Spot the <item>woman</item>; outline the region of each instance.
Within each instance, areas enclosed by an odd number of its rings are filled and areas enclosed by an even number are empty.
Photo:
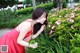
[[[20,23],[19,25],[9,32],[4,34],[0,39],[0,48],[0,53],[2,53],[4,52],[1,52],[2,50],[1,51],[2,47],[3,46],[7,46],[8,50],[6,53],[25,53],[24,45],[26,47],[37,48],[38,43],[37,45],[37,43],[33,44],[29,44],[29,42],[31,39],[35,39],[38,35],[39,37],[39,34],[43,31],[44,31],[45,26],[47,23],[47,15],[46,10],[45,12],[42,8],[38,8],[33,12],[32,19],[28,19]],[[26,38],[26,41],[23,40]],[[36,27],[37,27],[37,28],[36,29]]]

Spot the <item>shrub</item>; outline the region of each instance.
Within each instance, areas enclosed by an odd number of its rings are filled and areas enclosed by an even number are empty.
[[[56,3],[49,2],[49,3],[39,5],[36,7],[41,7],[45,9],[47,11],[48,11],[54,7],[57,6]],[[28,14],[33,12],[33,7],[27,7],[29,8],[25,8],[17,11],[18,14]],[[66,8],[67,7],[67,3],[65,2],[63,2],[63,8]]]
[[[79,22],[80,18],[80,15],[79,17],[80,13],[79,12],[80,10],[79,10],[75,12],[74,9],[65,9],[59,12],[53,13],[49,13],[48,19],[48,23],[49,22],[47,27],[45,33],[40,35],[37,39],[35,39],[37,43],[38,41],[39,46],[38,44],[38,48],[34,49],[30,48],[28,51],[28,53],[39,53],[37,52],[42,53],[48,53],[49,50],[49,53],[79,53],[80,51],[79,52],[80,48],[80,20]],[[75,17],[74,18],[70,18],[70,17],[73,12],[75,13]],[[53,26],[56,26],[54,29]]]
[[[33,7],[27,7],[29,8],[25,8],[17,11],[18,14],[31,14],[33,11]],[[41,7],[47,10],[47,11],[53,8],[53,3],[51,1],[50,3],[38,5],[37,7]]]
[[[15,10],[13,13],[9,8],[8,10],[4,10],[0,11],[0,28],[12,28],[16,27],[19,23],[28,18],[31,18],[31,14],[23,15],[17,15]]]
[[[1,10],[0,13],[0,23],[2,21],[7,22],[5,21],[10,21],[12,19],[16,17],[16,15],[15,11],[13,12],[9,9],[7,10]]]
[[[25,8],[17,11],[16,13],[19,14],[28,14],[32,13],[33,9],[33,7],[27,7],[29,8]]]

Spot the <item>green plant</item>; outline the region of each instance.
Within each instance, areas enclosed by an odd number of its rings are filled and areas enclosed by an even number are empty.
[[[17,14],[31,14],[33,10],[33,7],[29,7],[27,8],[26,8],[16,11]]]
[[[7,22],[5,21],[10,21],[12,19],[16,17],[16,15],[15,11],[13,12],[9,9],[7,10],[1,10],[0,13],[0,23],[2,21]]]
[[[49,24],[48,22],[48,25],[52,25],[48,27],[47,25],[46,32],[45,33],[40,35],[37,39],[35,39],[38,43],[38,45],[39,43],[38,48],[34,49],[31,48],[27,51],[30,53],[80,53],[80,42],[79,44],[80,40],[80,20],[79,22],[80,18],[80,15],[79,17],[80,13],[76,11],[75,13],[75,17],[71,19],[70,17],[72,12],[75,10],[73,9],[63,9],[65,10],[61,10],[60,12],[53,13],[49,13],[48,20]],[[56,26],[54,29],[51,27]],[[67,17],[64,16],[67,14]],[[52,29],[54,32],[51,32]]]
[[[31,18],[31,14],[23,15],[17,15],[15,11],[13,13],[9,8],[8,10],[4,10],[0,11],[0,28],[14,28],[15,27],[24,20],[28,18]]]
[[[30,7],[26,8],[16,11],[18,15],[19,14],[31,14],[33,11],[33,7]],[[50,3],[44,4],[42,4],[35,7],[41,7],[47,10],[48,11],[53,8],[53,3],[51,1]]]
[[[69,52],[72,53],[80,53],[80,48],[78,47],[73,47],[73,49]]]

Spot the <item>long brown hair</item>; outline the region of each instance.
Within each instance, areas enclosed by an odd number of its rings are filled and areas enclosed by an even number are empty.
[[[40,29],[42,25],[47,25],[48,24],[47,19],[48,13],[42,8],[36,8],[32,15],[32,19],[35,20],[39,18],[45,11],[46,13],[46,19],[44,23],[43,24],[39,23],[35,24],[33,28],[33,34],[36,34],[39,29]]]

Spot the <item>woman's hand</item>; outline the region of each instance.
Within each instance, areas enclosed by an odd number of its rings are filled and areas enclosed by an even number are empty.
[[[39,31],[34,35],[32,35],[32,39],[34,39],[45,29],[45,25],[42,25]]]
[[[33,48],[37,48],[38,44],[37,42],[33,44],[30,44],[30,47]]]
[[[42,25],[40,29],[41,32],[45,29],[45,25]]]

